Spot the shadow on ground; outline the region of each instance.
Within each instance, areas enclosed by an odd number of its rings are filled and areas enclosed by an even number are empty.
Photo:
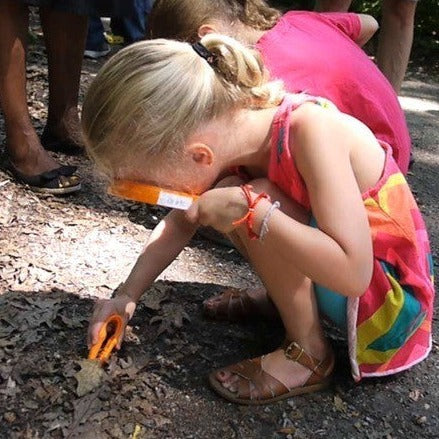
[[[87,320],[92,308],[91,300],[58,290],[28,293],[9,291],[0,296],[0,411],[4,419],[0,424],[0,436],[11,438],[110,438],[127,438],[140,430],[140,437],[157,438],[281,438],[288,434],[299,438],[338,437],[436,437],[437,415],[435,407],[439,363],[437,353],[411,371],[391,378],[366,381],[360,386],[354,384],[350,376],[345,345],[339,337],[332,336],[339,360],[334,384],[329,390],[304,397],[299,397],[267,407],[237,407],[218,398],[207,386],[206,374],[212,369],[272,350],[282,339],[282,331],[277,324],[268,322],[240,325],[206,321],[201,314],[201,301],[220,288],[210,284],[158,282],[139,305],[122,349],[107,366],[103,383],[96,389],[80,397],[77,393],[77,374],[87,353],[85,342]]]

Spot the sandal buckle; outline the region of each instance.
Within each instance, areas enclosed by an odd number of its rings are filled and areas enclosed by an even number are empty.
[[[284,352],[287,359],[297,362],[305,352],[303,348],[297,343],[293,340],[286,348]],[[293,357],[292,353],[293,349],[297,349],[300,351],[299,352],[295,358]]]

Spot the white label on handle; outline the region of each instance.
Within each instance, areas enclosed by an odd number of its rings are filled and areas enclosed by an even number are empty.
[[[158,199],[157,204],[166,207],[174,208],[183,210],[187,210],[189,208],[193,201],[192,197],[181,195],[176,194],[168,192],[161,190]]]

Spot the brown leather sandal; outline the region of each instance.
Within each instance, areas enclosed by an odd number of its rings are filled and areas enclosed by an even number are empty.
[[[266,315],[261,312],[261,308],[256,303],[248,294],[248,289],[243,289],[229,288],[221,293],[208,299],[203,302],[203,311],[205,316],[215,320],[235,322],[241,322],[253,318],[259,318],[264,317],[268,318],[268,313]],[[275,319],[277,313],[273,304],[273,319]],[[209,306],[209,302],[214,301],[216,302],[215,306]]]
[[[261,361],[263,357],[259,357],[252,359],[248,359],[222,369],[217,370],[209,374],[209,382],[213,389],[220,395],[229,401],[240,404],[249,405],[259,405],[268,404],[302,394],[309,393],[321,390],[325,388],[330,384],[331,376],[334,366],[334,355],[332,351],[324,360],[319,360],[305,352],[303,348],[295,342],[291,342],[285,341],[281,348],[284,350],[285,355],[289,360],[297,362],[309,370],[311,374],[301,386],[290,389],[277,379],[263,370]],[[216,374],[221,371],[226,371],[236,375],[240,378],[238,382],[238,390],[233,392],[224,387],[216,378]],[[257,396],[253,396],[252,387],[256,390]]]

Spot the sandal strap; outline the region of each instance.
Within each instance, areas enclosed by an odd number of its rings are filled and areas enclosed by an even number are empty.
[[[56,179],[61,176],[65,177],[69,177],[73,175],[77,171],[77,167],[75,166],[63,165],[50,171],[45,172],[39,175],[40,178],[45,180],[48,181]]]
[[[293,341],[291,342],[287,340],[281,346],[284,351],[285,357],[290,360],[298,363],[307,368],[313,373],[307,382],[307,384],[311,384],[320,380],[328,376],[331,372],[333,368],[334,360],[333,354],[327,356],[324,360],[320,360],[307,353],[297,342]]]
[[[272,398],[285,393],[289,391],[289,390],[284,384],[274,377],[263,370],[261,362],[263,357],[259,357],[251,359],[247,359],[228,367],[224,369],[242,378],[238,382],[237,397],[253,400],[255,399],[262,400]],[[257,394],[254,398],[253,387]]]

